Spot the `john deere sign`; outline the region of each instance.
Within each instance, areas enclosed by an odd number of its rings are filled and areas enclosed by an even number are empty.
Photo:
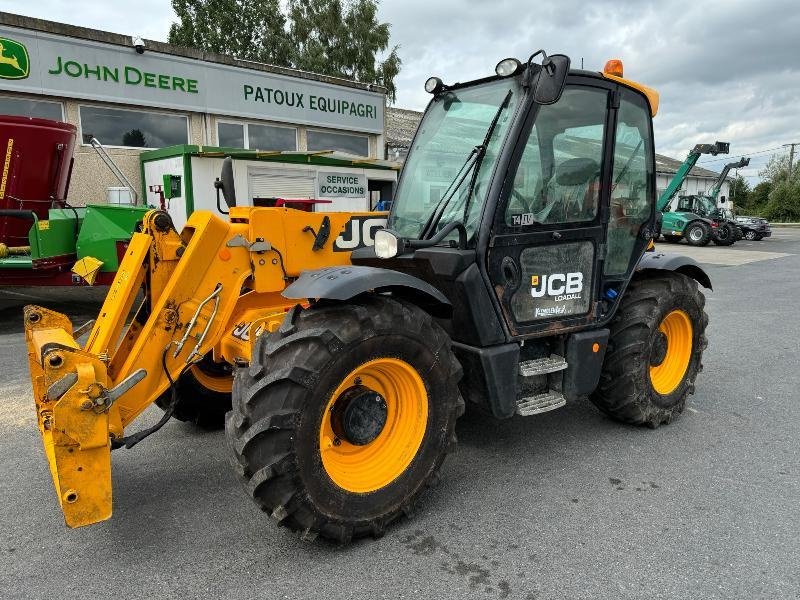
[[[29,58],[26,46],[12,39],[0,37],[0,79],[24,79],[28,77],[30,69]]]
[[[0,26],[0,89],[67,97],[261,119],[375,133],[383,133],[384,103],[382,94],[315,81],[146,51],[140,55],[131,48]]]

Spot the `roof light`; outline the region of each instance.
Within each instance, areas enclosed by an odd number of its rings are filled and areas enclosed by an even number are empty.
[[[508,77],[517,74],[522,68],[520,61],[515,58],[507,58],[502,60],[496,65],[495,72],[500,77]]]
[[[436,94],[443,90],[445,86],[442,81],[442,80],[437,77],[430,77],[425,83],[424,87],[427,93]]]
[[[611,59],[606,62],[603,71],[604,74],[610,75],[622,78],[623,76],[623,62],[619,59]]]

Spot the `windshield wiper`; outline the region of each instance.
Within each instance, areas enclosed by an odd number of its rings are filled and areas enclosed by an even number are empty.
[[[471,150],[464,162],[457,172],[455,176],[444,192],[426,221],[419,239],[427,239],[429,230],[437,224],[450,200],[459,188],[477,161],[477,159],[473,160],[479,153],[479,146],[475,146]]]
[[[435,234],[435,229],[439,222],[449,201],[454,195],[471,170],[472,175],[466,197],[464,214],[467,214],[471,197],[482,161],[486,153],[489,143],[503,111],[508,105],[513,93],[509,90],[496,112],[484,137],[482,144],[474,147],[448,189],[455,184],[449,195],[444,195],[429,218],[419,239],[428,239]],[[466,170],[463,167],[470,163]],[[474,156],[474,160],[470,161]]]

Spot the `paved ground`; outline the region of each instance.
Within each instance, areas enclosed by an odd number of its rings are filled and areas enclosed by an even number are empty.
[[[583,401],[538,417],[493,424],[469,415],[457,425],[461,448],[446,464],[442,484],[426,496],[417,516],[394,527],[380,542],[364,541],[345,549],[302,541],[273,525],[245,496],[228,466],[222,433],[203,434],[175,421],[133,450],[114,452],[115,517],[100,525],[70,532],[63,525],[34,423],[20,327],[20,306],[41,293],[24,289],[0,293],[0,578],[3,598],[207,597],[264,598],[538,598],[796,598],[800,593],[800,529],[799,370],[800,231],[779,231],[774,238],[722,250],[681,248],[715,263],[708,265],[716,290],[708,295],[710,345],[689,411],[672,425],[653,431],[617,425]],[[98,299],[73,289],[41,299],[83,321],[95,313]]]

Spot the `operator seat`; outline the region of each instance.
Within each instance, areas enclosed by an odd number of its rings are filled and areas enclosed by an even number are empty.
[[[600,174],[599,163],[589,158],[572,158],[557,165],[555,174],[547,184],[546,193],[547,204],[536,216],[536,221],[540,223],[559,223],[590,220],[595,216],[599,189],[598,185]]]

